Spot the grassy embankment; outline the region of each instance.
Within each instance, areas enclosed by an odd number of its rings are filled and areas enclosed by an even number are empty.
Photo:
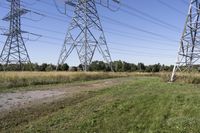
[[[45,104],[42,106],[33,107],[12,112],[9,114],[0,118],[0,131],[21,132],[36,132],[40,133],[47,132],[62,132],[75,133],[73,132],[86,133],[98,132],[107,133],[173,133],[198,133],[200,130],[200,86],[196,84],[187,84],[177,83],[171,84],[164,82],[159,78],[153,77],[155,78],[133,78],[133,80],[118,86],[107,88],[103,90],[95,92],[88,92],[82,93],[71,98],[65,99],[49,104]]]

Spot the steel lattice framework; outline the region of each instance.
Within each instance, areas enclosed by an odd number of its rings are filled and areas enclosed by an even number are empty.
[[[84,71],[87,71],[90,64],[94,55],[96,49],[98,50],[112,70],[112,62],[111,57],[105,37],[104,33],[97,10],[96,5],[96,1],[94,0],[78,0],[76,4],[71,3],[69,4],[75,6],[74,17],[73,17],[69,27],[59,58],[58,63],[58,65],[63,65],[66,60],[73,50],[76,49],[77,53],[78,53],[79,59],[83,67]]]
[[[22,66],[23,64],[30,63],[30,60],[26,47],[21,33],[23,32],[21,29],[21,16],[27,13],[28,12],[26,9],[22,9],[20,6],[20,0],[8,0],[6,1],[10,2],[10,11],[6,17],[2,20],[9,21],[10,23],[9,28],[9,32],[5,34],[7,37],[6,41],[0,56],[0,63],[4,64],[6,68],[9,64],[19,64],[21,70],[22,68],[23,70]]]
[[[200,4],[198,0],[191,0],[190,2],[189,11],[187,16],[185,25],[183,33],[181,38],[179,52],[178,50],[178,55],[176,64],[174,67],[173,72],[171,77],[171,81],[174,81],[175,79],[175,74],[177,70],[182,71],[186,71],[191,70],[191,69],[196,63],[197,65],[200,58],[200,17]]]

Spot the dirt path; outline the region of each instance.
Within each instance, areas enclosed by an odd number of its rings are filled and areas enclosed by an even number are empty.
[[[113,79],[101,80],[94,82],[82,83],[78,83],[70,85],[66,87],[54,88],[47,90],[26,91],[24,91],[13,93],[4,93],[0,94],[0,112],[6,111],[10,111],[13,109],[20,108],[31,105],[36,104],[41,104],[54,101],[55,100],[65,97],[70,97],[78,93],[86,91],[95,91],[106,88],[107,87],[123,83],[124,82],[130,80],[129,78],[122,78],[118,79]]]

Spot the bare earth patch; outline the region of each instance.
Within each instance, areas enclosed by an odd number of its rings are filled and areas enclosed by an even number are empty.
[[[41,104],[49,102],[53,102],[55,100],[66,97],[70,97],[78,93],[86,91],[96,91],[104,88],[122,83],[128,79],[126,78],[122,78],[118,79],[113,79],[101,80],[94,83],[94,82],[85,83],[81,83],[73,85],[70,85],[66,87],[57,88],[53,88],[49,90],[45,90],[27,91],[23,91],[12,93],[4,93],[0,94],[0,112],[5,112],[10,111],[17,108],[22,108],[26,106],[30,106],[34,104]]]

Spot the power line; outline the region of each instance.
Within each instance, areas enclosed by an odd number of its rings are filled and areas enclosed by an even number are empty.
[[[157,37],[162,38],[173,41],[177,41],[175,40],[173,40],[168,37],[164,35],[159,34],[154,32],[148,31],[143,29],[129,24],[116,20],[112,19],[109,17],[103,16],[103,20],[104,19],[117,23],[117,24],[122,25],[124,26],[138,31],[141,32],[152,35]]]
[[[142,41],[152,41],[152,40],[149,40],[149,39],[142,39],[142,38],[137,38],[129,35],[129,36],[120,35],[120,36],[128,37],[128,38],[133,38],[138,40],[142,40]],[[48,29],[45,29],[46,31],[51,31],[51,32],[60,33],[60,34],[65,34],[57,31],[49,30]],[[161,43],[157,41],[153,41],[153,42]],[[114,34],[119,35],[119,34],[116,34],[115,32]],[[110,32],[111,33],[113,34],[113,32]],[[38,28],[38,29],[41,29],[41,28]],[[122,33],[121,31],[118,31]],[[53,19],[55,19],[54,17]],[[36,26],[35,28],[37,28]],[[26,26],[27,26],[27,25]],[[29,26],[30,27],[30,26]],[[109,31],[108,31],[109,32]],[[52,38],[51,38],[52,39]],[[56,38],[57,39],[57,38]],[[173,40],[174,41],[174,40]]]
[[[54,20],[57,20],[62,22],[67,22],[67,20],[61,19],[57,17],[54,17],[56,15],[52,16],[45,14],[45,17],[48,17]],[[39,11],[42,12],[41,10],[34,9],[32,8],[32,10]],[[46,31],[50,31],[51,32],[53,30],[45,29]],[[55,33],[59,33],[59,32],[55,31]],[[122,31],[119,31],[120,33],[123,33]],[[139,39],[139,40],[145,40],[145,39]],[[43,11],[43,13],[48,13]],[[62,34],[65,34],[65,33],[62,33]],[[107,29],[109,29],[108,27]],[[113,31],[113,29],[111,29]],[[69,17],[69,16],[66,16]],[[148,40],[148,41],[150,41]],[[69,21],[68,21],[69,22]],[[113,21],[112,21],[113,22]],[[37,28],[38,28],[38,27]],[[41,28],[40,28],[41,29]],[[54,32],[54,31],[53,31]],[[113,33],[113,32],[112,32]],[[131,33],[132,34],[132,33]],[[135,39],[136,39],[136,38]],[[137,38],[138,39],[138,38]]]
[[[148,57],[146,56],[151,57],[156,57],[156,56],[151,56],[156,54],[158,59],[160,56],[157,56],[159,55],[161,54],[150,53],[142,52],[144,54],[139,53],[137,50],[138,53],[137,54],[137,56],[141,56]],[[111,49],[111,51],[114,50],[119,51],[123,51],[124,53],[122,54],[128,54],[133,56],[134,55],[129,53],[134,53],[132,52],[137,53],[135,51],[128,50],[127,52],[127,50],[119,49],[115,50],[117,49]],[[40,40],[40,42],[51,45],[58,46],[59,44],[54,43],[47,41]],[[121,53],[119,52],[111,52],[114,53]],[[156,50],[156,48],[155,48],[151,50]],[[123,44],[124,46],[128,44]],[[116,43],[111,43],[114,44],[118,44]],[[110,42],[109,44],[111,44]],[[160,50],[159,48],[158,50]],[[169,56],[168,54],[167,56]]]
[[[139,10],[126,4],[122,3],[121,2],[121,6],[123,6],[135,12],[137,12],[137,13],[142,15],[146,17],[156,21],[162,24],[164,24],[170,28],[174,28],[175,29],[180,30],[178,27],[168,23],[153,16],[145,12]]]
[[[157,56],[152,55],[138,54],[137,52],[137,55],[134,55],[128,52],[125,52],[113,51],[111,49],[112,53],[123,55],[124,58],[124,55],[127,55],[141,57],[147,57],[147,56],[152,58],[156,58],[160,59],[160,56],[156,55]],[[168,57],[164,56],[166,58],[171,58],[171,59],[174,57],[170,56],[166,56]]]
[[[53,31],[53,32],[57,32],[58,33],[57,31]],[[53,39],[57,39],[57,38],[53,38]],[[112,31],[111,33],[113,33]],[[63,34],[62,32],[61,34]],[[51,37],[52,40],[52,37]],[[46,2],[47,3],[47,2]],[[63,20],[62,21],[63,21]],[[47,30],[47,29],[46,29]],[[46,36],[47,37],[47,36]],[[131,36],[130,37],[131,37]],[[50,38],[50,37],[49,37]]]
[[[168,51],[173,49],[167,49],[157,48],[153,47],[155,48],[150,47],[152,48],[146,47],[144,47],[137,45],[138,48],[141,48],[153,50],[159,50]],[[130,45],[122,43],[112,42],[108,42],[109,44],[118,45],[125,46],[130,48],[132,48],[130,47],[134,45]],[[59,41],[63,40],[58,38],[53,38],[49,36],[46,36],[44,35],[45,38],[55,39],[53,40],[57,39],[55,40],[61,40]],[[48,44],[50,44],[54,45],[54,43],[45,41],[42,41]],[[42,42],[41,40],[40,42]],[[119,50],[119,49],[118,48],[118,50]],[[152,53],[151,52],[151,54],[152,54]]]
[[[7,38],[3,47],[2,51],[0,55],[0,63],[5,65],[4,70],[6,70],[9,66],[11,64],[18,64],[20,68],[20,70],[23,70],[23,64],[31,63],[29,55],[25,45],[24,40],[22,36],[22,33],[29,33],[21,30],[21,16],[26,14],[30,11],[21,7],[21,0],[11,0],[7,2],[11,3],[10,4],[10,9],[8,14],[2,19],[10,23],[9,28],[9,32],[5,34],[7,37]]]
[[[161,50],[165,51],[174,50],[172,49],[167,49],[152,47],[154,48],[150,47],[152,48],[148,47],[146,47],[137,45],[138,48],[142,48],[154,50]],[[45,38],[46,38],[54,40],[62,41],[63,39],[50,36],[45,35],[41,35]],[[119,45],[124,46],[131,46],[129,48],[132,46],[136,46],[134,45],[130,45],[122,43],[114,42],[109,42],[109,44]],[[55,32],[60,34],[64,34],[61,32],[52,31],[50,32]],[[27,26],[33,28],[37,28],[35,27],[26,25]],[[51,42],[47,42],[47,44],[53,44]],[[42,29],[37,27],[40,31]],[[45,30],[47,30],[46,28]],[[48,31],[50,31],[49,29]]]
[[[162,38],[167,39],[168,38],[169,40],[169,38],[163,35],[162,35],[148,31],[137,27],[131,26],[133,25],[126,24],[117,20],[111,19],[111,18],[106,16],[102,16],[103,19],[106,20],[113,22],[116,24],[121,25],[119,26],[124,26],[130,28],[130,27],[135,30],[148,34]],[[67,21],[64,20],[60,20],[65,22]],[[56,19],[54,16],[53,19]],[[72,16],[68,16],[66,17],[70,17]]]
[[[200,46],[199,48],[200,29],[199,25],[200,21],[200,16],[199,12],[200,6],[199,0],[191,0],[190,2],[188,14],[186,18],[186,20],[183,33],[182,34],[180,42],[179,50],[177,53],[177,58],[176,63],[173,70],[170,81],[172,82],[176,79],[176,75],[175,77],[177,71],[192,71],[194,66],[197,65],[199,65],[200,61]]]
[[[181,2],[188,6],[189,6],[189,2],[185,0],[181,0]]]
[[[187,14],[185,13],[180,10],[179,10],[172,6],[162,0],[157,0],[159,3],[169,8],[170,9],[175,11],[180,14],[185,16]]]
[[[130,5],[122,4],[121,2],[121,5],[135,12],[140,14],[141,16],[140,16],[132,12],[129,12],[129,11],[122,8],[120,8],[120,10],[129,14],[131,14],[140,18],[141,19],[151,22],[155,24],[157,24],[163,27],[166,27],[166,25],[169,29],[169,27],[174,28],[179,30],[179,28],[175,26],[165,22],[150,15],[135,8],[128,6]],[[56,6],[53,4],[48,3],[50,2],[46,2],[42,0],[40,0],[41,3],[54,7]],[[149,18],[151,19],[147,19],[143,17],[142,16],[144,16],[148,18]],[[153,22],[156,21],[158,22]],[[70,11],[72,11],[71,9]]]
[[[48,18],[53,18],[51,19],[58,20],[64,22],[66,22],[66,20],[62,19],[59,18],[61,17],[55,17],[58,15],[54,16],[53,16],[45,14]],[[49,38],[50,40],[50,38],[54,40],[62,40],[62,39],[49,36],[44,35],[45,38]],[[63,34],[64,34],[64,33],[56,31],[51,30],[52,31],[56,33]],[[120,51],[122,51],[129,52],[127,51],[131,52],[135,52],[136,51],[131,51],[127,50],[129,51],[123,50],[120,49]],[[152,55],[153,55],[153,53],[146,53],[146,55],[149,55],[147,56]],[[153,21],[151,22],[157,24],[161,26],[162,25],[156,22]],[[124,12],[127,12],[132,13],[127,10],[125,10],[123,9]],[[116,44],[120,44],[118,43],[111,42],[109,43]],[[150,22],[152,20],[149,19],[145,19]],[[35,9],[42,12],[46,12],[44,11],[42,11],[37,9]],[[129,36],[129,38],[133,38],[133,36]],[[164,25],[162,26],[167,28],[167,26]],[[49,30],[50,31],[49,29],[46,29],[47,32]],[[109,31],[107,32],[113,33],[115,32],[111,32]],[[121,35],[119,36],[123,36],[125,35]],[[144,48],[146,47],[142,47],[140,48]],[[147,48],[145,49],[149,49],[151,48]],[[158,50],[162,50],[160,49],[158,48]],[[128,27],[131,26],[130,24]],[[112,22],[116,23],[113,21],[112,21]],[[120,31],[119,31],[119,32],[123,33]],[[125,44],[124,44],[125,46],[127,45]],[[49,2],[44,2],[47,3]],[[159,56],[158,54],[157,57]],[[46,13],[48,13],[47,11]],[[143,18],[145,18],[144,16]],[[146,41],[148,41],[147,39]],[[50,44],[49,42],[48,44]],[[139,45],[138,47],[140,47]],[[152,49],[154,49],[153,47]],[[143,51],[142,53],[144,53]],[[137,55],[139,55],[138,53]],[[154,55],[153,57],[155,57]],[[139,18],[139,15],[138,16]]]
[[[148,47],[139,45],[131,44],[122,43],[116,42],[107,42],[110,44],[118,45],[129,48],[135,47],[140,48],[152,50],[156,50],[167,51],[171,51],[175,49],[163,48],[158,47],[160,48],[156,47]]]
[[[172,44],[157,41],[155,40],[146,39],[142,38],[138,38],[130,35],[126,35],[119,33],[108,31],[105,32],[110,33],[113,35],[116,35],[122,37],[129,38],[134,39],[132,38],[139,40],[148,42],[161,43],[165,45],[169,45],[168,46]],[[40,27],[32,26],[24,24],[23,23],[24,26],[35,29],[39,30],[46,31],[50,32],[64,35],[66,33],[62,32],[56,31]],[[43,35],[43,37],[57,40],[64,40],[59,38],[54,37],[46,36],[48,35]]]
[[[120,49],[114,48],[110,48],[113,50],[123,51],[127,52],[136,53],[140,53],[148,55],[153,55],[156,53],[150,53],[141,51],[129,50]],[[167,54],[160,54],[158,55],[168,56],[170,55]],[[159,54],[156,54],[157,55]]]
[[[30,7],[29,9],[32,9],[30,10],[37,12],[41,12],[44,16],[45,14],[45,17],[58,21],[67,23],[66,22],[65,18],[64,20],[62,16],[62,20],[61,17],[60,17],[56,14],[50,13],[46,11],[41,10]],[[8,9],[10,8],[2,5],[0,5],[0,7],[7,9]],[[67,17],[71,18],[72,17],[67,15]],[[50,14],[52,15],[49,15]]]
[[[120,11],[124,12],[130,15],[138,18],[142,20],[144,20],[151,23],[166,29],[172,31],[176,32],[179,30],[172,28],[168,28],[170,27],[163,24],[164,23],[160,23],[151,19],[147,19],[146,17],[141,16],[137,14],[124,9],[120,9]]]
[[[148,47],[137,45],[132,45],[124,43],[114,42],[108,41],[108,44],[111,45],[118,45],[129,48],[129,49],[135,46],[137,46],[137,48],[141,48],[145,49],[154,50],[169,51],[170,50],[170,51],[175,49],[165,49],[156,47]],[[40,40],[40,42],[51,45],[56,45],[57,46],[61,44],[57,44],[47,41]],[[54,39],[50,37],[44,36],[44,38],[49,38],[54,40]],[[61,41],[61,39],[58,40]]]

